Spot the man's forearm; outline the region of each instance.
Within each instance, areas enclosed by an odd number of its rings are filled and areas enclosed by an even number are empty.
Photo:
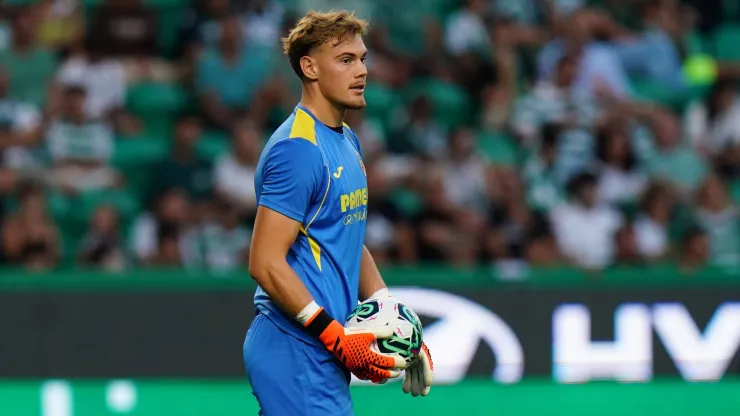
[[[313,301],[313,298],[305,285],[286,261],[276,261],[269,265],[253,267],[250,262],[250,273],[260,286],[267,293],[271,300],[275,302],[291,317],[295,317],[309,304]]]
[[[367,299],[378,291],[387,287],[381,276],[376,264],[367,248],[363,244],[363,251],[361,259],[359,283],[359,300],[363,301]]]

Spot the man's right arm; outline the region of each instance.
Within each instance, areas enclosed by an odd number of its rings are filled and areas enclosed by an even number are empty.
[[[253,231],[249,265],[249,271],[251,275],[269,296],[271,300],[279,305],[290,317],[295,317],[309,304],[313,301],[311,294],[295,272],[286,261],[286,256],[291,246],[295,241],[301,224],[294,220],[278,212],[264,206],[259,205]]]

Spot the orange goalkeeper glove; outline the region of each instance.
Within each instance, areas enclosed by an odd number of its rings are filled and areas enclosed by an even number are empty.
[[[322,307],[305,324],[306,329],[323,342],[327,349],[333,353],[356,377],[362,380],[369,380],[375,383],[379,383],[388,378],[396,378],[406,366],[405,360],[399,354],[383,354],[373,351],[370,347],[372,342],[379,338],[387,338],[393,336],[393,328],[389,326],[375,329],[351,329],[345,328],[337,321],[332,318]]]

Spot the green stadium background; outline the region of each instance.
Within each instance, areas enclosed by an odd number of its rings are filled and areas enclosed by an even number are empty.
[[[403,395],[397,382],[382,386],[352,386],[357,416],[386,412],[431,415],[585,415],[622,416],[630,415],[727,416],[740,414],[740,267],[710,262],[688,272],[675,257],[646,266],[616,265],[596,274],[565,266],[542,268],[508,264],[458,267],[441,264],[383,266],[383,273],[390,286],[411,297],[414,309],[431,308],[420,313],[430,334],[430,348],[442,375],[426,399]],[[179,114],[197,112],[197,101],[190,84],[168,80],[143,80],[127,85],[124,108],[144,126],[133,132],[117,131],[110,164],[126,178],[126,187],[85,192],[73,198],[52,189],[45,195],[48,213],[57,227],[64,247],[59,263],[40,272],[7,261],[0,272],[0,416],[96,416],[119,415],[211,416],[257,414],[256,403],[244,378],[239,348],[251,318],[253,283],[243,270],[223,272],[130,266],[114,273],[78,266],[76,255],[93,213],[103,204],[116,208],[124,235],[147,207],[150,165],[169,155],[173,127]],[[368,113],[380,130],[390,131],[400,107],[407,107],[420,95],[429,96],[436,120],[447,128],[474,124],[476,152],[488,162],[520,171],[530,152],[508,128],[476,126],[475,104],[460,86],[432,76],[416,78],[401,88],[372,83],[367,87]],[[393,45],[411,55],[418,46],[421,21],[430,15],[444,24],[463,2],[440,0],[318,2],[287,0],[277,2],[291,10],[338,5],[373,11],[374,25],[388,24]],[[731,65],[740,61],[740,2],[729,0],[710,2],[721,15],[711,28],[686,31],[684,58],[709,55]],[[186,0],[146,0],[141,2],[158,17],[156,56],[177,68],[182,58],[178,44],[179,28],[190,3]],[[693,100],[703,98],[711,83],[702,81],[679,93],[655,81],[631,78],[635,101],[657,103],[680,115]],[[230,150],[229,133],[207,128],[197,142],[198,155],[212,163]],[[606,0],[573,2],[608,11],[629,27],[637,27],[635,11]],[[3,40],[9,32],[15,9],[43,2],[16,0],[3,2],[0,25]],[[558,357],[585,345],[606,351],[588,363],[559,361]],[[532,50],[520,55],[515,96],[527,94]],[[487,1],[511,19],[529,20],[523,1]],[[417,210],[421,196],[407,189],[398,189],[397,204],[411,211]],[[671,244],[678,246],[689,222],[680,211],[671,224]],[[88,27],[103,0],[82,0],[82,17]],[[3,189],[2,204],[9,213],[18,206],[20,194]],[[740,198],[740,181],[735,176],[726,181],[735,204]],[[629,217],[639,208],[636,200],[619,207]],[[643,361],[614,361],[608,357],[648,357]],[[557,336],[576,333],[588,327],[585,339]],[[2,53],[0,64],[10,67],[15,61]],[[282,118],[285,109],[277,109],[265,119]],[[13,67],[14,74],[28,72],[29,64]],[[631,346],[619,351],[608,349],[629,342]],[[740,235],[736,230],[724,235],[730,240]],[[287,64],[275,69],[290,74]],[[454,315],[460,309],[470,315]]]

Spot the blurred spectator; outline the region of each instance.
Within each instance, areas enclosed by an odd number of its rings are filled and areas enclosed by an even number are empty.
[[[12,43],[9,49],[0,51],[0,66],[4,67],[8,72],[12,81],[9,94],[11,98],[42,108],[46,102],[46,94],[48,93],[56,66],[56,60],[52,53],[36,44],[37,29],[34,24],[33,16],[28,9],[20,9],[13,19],[13,26]]]
[[[194,244],[192,240],[191,225],[193,218],[189,201],[186,192],[175,188],[162,191],[156,200],[152,212],[145,212],[139,215],[134,222],[132,232],[132,251],[140,265],[148,265],[156,262],[158,257],[162,261],[162,253],[169,263],[173,257],[170,246],[173,238],[178,260],[191,258]]]
[[[121,111],[125,103],[127,83],[124,67],[119,61],[104,57],[101,52],[91,45],[92,41],[88,40],[86,49],[73,55],[62,64],[56,76],[56,81],[61,87],[72,86],[84,86],[87,96],[85,102],[85,115],[92,119],[103,119],[112,120],[112,116],[115,111]]]
[[[280,32],[285,12],[285,8],[280,0],[253,0],[248,2],[241,18],[244,32],[248,41],[266,47],[276,48],[278,44],[274,41],[280,38],[281,34]]]
[[[488,208],[487,182],[489,165],[476,153],[474,133],[467,129],[459,129],[450,136],[448,148],[446,157],[439,163],[442,172],[445,192],[450,201],[456,205],[475,215],[483,216]]]
[[[384,264],[392,261],[413,262],[417,259],[416,244],[412,228],[404,212],[397,207],[392,198],[392,189],[388,174],[378,165],[371,162],[366,164],[368,188],[372,190],[372,195],[369,199],[365,240],[365,245],[371,253],[377,264]]]
[[[368,16],[373,23],[370,41],[374,49],[383,54],[387,54],[399,60],[408,60],[422,62],[419,60],[443,49],[443,34],[439,22],[438,5],[432,1],[421,2],[414,0],[377,0],[369,3],[372,8],[372,16]]]
[[[708,234],[710,246],[710,262],[715,265],[737,267],[740,256],[740,224],[737,209],[730,200],[726,184],[719,176],[709,175],[698,190],[698,197],[696,215],[697,224]]]
[[[91,267],[98,268],[107,271],[122,271],[126,266],[127,262],[126,255],[121,239],[118,214],[114,207],[104,205],[97,208],[91,220],[88,232],[83,239],[78,251],[78,261],[81,265]]]
[[[9,74],[4,68],[0,68],[0,149],[3,159],[3,166],[16,171],[34,167],[39,161],[34,152],[43,134],[42,116],[38,108],[31,104],[16,100],[9,96],[10,84]]]
[[[389,150],[396,153],[414,153],[420,156],[435,159],[441,157],[447,146],[447,130],[435,118],[433,114],[433,106],[428,97],[420,96],[413,101],[410,106],[408,123],[400,123],[404,126],[402,130],[393,135],[397,139],[389,143]]]
[[[562,203],[564,198],[563,192],[556,179],[554,168],[556,162],[558,143],[558,139],[561,133],[561,128],[556,124],[546,124],[542,129],[541,139],[537,151],[532,153],[523,166],[522,172],[526,193],[527,204],[533,209],[546,212]]]
[[[201,107],[210,124],[217,128],[230,130],[237,118],[250,110],[255,111],[253,107],[258,99],[262,85],[268,78],[271,72],[272,49],[249,44],[245,45],[243,41],[240,23],[236,18],[229,18],[222,21],[218,47],[206,48],[198,63],[196,78],[196,86],[201,102]]]
[[[616,50],[623,66],[632,76],[639,76],[646,80],[677,90],[688,87],[683,75],[681,58],[674,42],[680,35],[680,23],[679,14],[675,2],[660,0],[647,0],[642,7],[642,22],[644,29],[643,33],[638,37],[616,43]]]
[[[150,173],[151,175],[149,201],[153,201],[157,197],[169,189],[176,188],[183,189],[194,202],[202,202],[211,196],[213,184],[212,173],[213,169],[211,161],[199,155],[197,151],[197,145],[202,133],[201,124],[197,117],[188,114],[180,117],[176,122],[170,155],[155,164]]]
[[[495,260],[502,260],[523,259],[525,256],[525,251],[529,243],[528,238],[536,220],[532,213],[520,198],[505,198],[504,204],[492,210],[489,219],[489,225],[493,228],[487,242],[490,253]]]
[[[716,83],[703,101],[694,101],[686,112],[685,121],[685,130],[691,144],[701,153],[709,156],[717,160],[719,167],[728,174],[735,174],[740,163],[738,152],[740,148],[740,103],[736,81],[726,80],[721,80]]]
[[[157,34],[158,29],[156,17],[153,11],[144,5],[141,0],[106,0],[94,13],[90,30],[90,36],[96,40],[96,47],[101,48],[100,52],[110,57],[127,57],[143,59],[153,58],[157,51]]]
[[[526,238],[527,243],[524,254],[526,262],[533,267],[550,267],[560,265],[562,260],[555,237],[552,231],[551,226],[546,217],[540,216],[535,216],[535,221],[532,227],[530,227],[528,236]]]
[[[635,235],[635,229],[631,223],[626,223],[615,233],[614,240],[615,253],[614,256],[614,262],[618,264],[627,265],[637,265],[642,264],[644,260],[640,252]]]
[[[608,203],[621,204],[636,201],[648,183],[648,178],[645,172],[638,166],[636,157],[627,134],[627,129],[623,126],[612,125],[602,129],[597,137],[596,154],[598,161],[598,193],[600,201]]]
[[[83,86],[67,86],[62,95],[62,116],[52,122],[46,134],[46,142],[52,165],[52,173],[46,179],[64,192],[72,193],[113,187],[119,184],[120,179],[109,163],[112,156],[114,141],[113,133],[106,124],[87,118],[85,113],[86,91]]]
[[[553,80],[541,80],[534,87],[530,93],[518,99],[516,105],[512,122],[514,130],[527,147],[536,148],[541,135],[541,127],[547,123],[556,124],[562,129],[558,139],[558,153],[554,168],[554,178],[561,183],[566,183],[569,177],[585,168],[590,164],[594,146],[591,128],[595,126],[600,113],[598,103],[581,88],[574,87],[576,61],[571,57],[564,57],[558,61]]]
[[[538,76],[540,80],[549,79],[557,69],[559,63],[565,55],[574,61],[575,69],[574,86],[593,96],[606,96],[627,99],[633,95],[627,74],[623,67],[619,58],[612,45],[593,40],[592,25],[587,17],[579,13],[570,17],[557,27],[558,37],[548,43],[539,51],[538,60]]]
[[[262,146],[257,126],[249,120],[242,120],[236,124],[232,137],[232,150],[220,158],[215,164],[214,180],[215,191],[219,198],[225,201],[238,210],[241,219],[253,219],[256,212],[256,196],[253,185],[257,164]]]
[[[149,261],[149,265],[164,268],[179,268],[183,267],[183,258],[180,246],[180,235],[177,229],[166,227],[162,227],[157,230],[156,247],[156,251]]]
[[[54,268],[61,258],[62,248],[57,228],[47,211],[44,191],[39,185],[29,184],[23,186],[19,193],[20,204],[17,211],[5,218],[3,226],[3,252],[6,263],[24,267],[33,270],[46,270]]]
[[[92,39],[91,49],[105,57],[119,59],[124,64],[127,81],[153,80],[163,82],[174,80],[176,75],[172,67],[164,60],[157,57],[158,37],[160,29],[155,12],[139,0],[106,0],[94,13],[88,36]]]
[[[11,43],[12,37],[12,32],[11,15],[10,8],[5,5],[0,5],[0,52],[5,51],[9,48]]]
[[[417,235],[418,254],[421,261],[438,262],[449,262],[460,265],[471,264],[476,261],[479,248],[479,243],[475,236],[484,230],[479,226],[477,232],[470,226],[464,226],[464,217],[459,208],[452,203],[445,192],[443,172],[431,168],[424,176],[423,188],[424,202],[423,208],[413,220]]]
[[[247,266],[249,258],[249,246],[251,242],[251,231],[239,223],[239,211],[226,202],[217,198],[213,204],[212,217],[206,220],[199,229],[197,235],[198,261],[203,269],[217,274],[228,273]]]
[[[706,264],[710,255],[710,240],[708,234],[699,228],[690,228],[683,238],[678,259],[679,269],[684,273],[692,273],[703,268]]]
[[[488,3],[484,0],[465,0],[463,8],[454,13],[448,18],[445,29],[445,44],[447,51],[453,55],[459,55],[466,52],[475,52],[488,54],[490,51],[490,37],[484,20],[487,10]]]
[[[67,53],[77,46],[79,42],[83,39],[85,31],[84,10],[79,0],[40,0],[34,7],[35,17],[38,23],[37,38],[38,43],[43,47]]]
[[[674,115],[664,112],[656,113],[652,121],[652,128],[655,141],[655,150],[648,162],[648,168],[651,176],[669,184],[685,195],[693,191],[705,177],[708,168],[706,163],[692,147],[684,143],[677,121]]]
[[[636,219],[633,226],[635,235],[636,244],[640,254],[644,258],[650,260],[656,260],[664,258],[669,252],[669,224],[673,210],[674,202],[672,196],[667,188],[658,183],[654,183],[645,191],[641,206],[641,210]]]
[[[187,62],[195,62],[202,51],[202,47],[211,47],[216,45],[221,33],[221,29],[220,22],[230,16],[231,9],[229,0],[198,0],[193,2],[185,12],[179,29],[178,38],[180,45],[180,54],[185,58]]]
[[[587,269],[598,270],[612,264],[615,254],[615,233],[621,228],[623,221],[621,214],[610,206],[598,204],[596,176],[588,173],[583,173],[574,177],[569,184],[570,203],[554,208],[550,213],[550,218],[555,236],[560,250],[568,259],[576,265]]]

